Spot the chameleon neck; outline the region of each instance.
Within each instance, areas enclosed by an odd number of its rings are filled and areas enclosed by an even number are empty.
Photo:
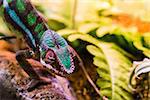
[[[43,19],[38,13],[34,7],[32,5],[29,0],[3,0],[4,13],[4,17],[7,23],[8,22],[10,24],[21,33],[22,33],[26,40],[28,44],[31,48],[36,48],[36,47],[39,43],[39,41],[41,37],[46,30],[48,30],[47,24],[45,23]]]

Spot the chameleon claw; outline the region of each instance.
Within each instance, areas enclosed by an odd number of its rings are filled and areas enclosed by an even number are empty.
[[[29,92],[33,90],[35,87],[39,85],[39,80],[35,79],[32,79],[30,83],[27,84],[27,91],[29,91]]]
[[[29,82],[31,83],[28,83],[26,90],[27,88],[27,92],[28,90],[29,92],[33,90],[40,85],[49,84],[51,83],[51,79],[44,77],[39,77],[39,79],[33,79]]]
[[[40,76],[40,82],[44,84],[50,84],[51,83],[51,79],[49,78],[44,77]]]

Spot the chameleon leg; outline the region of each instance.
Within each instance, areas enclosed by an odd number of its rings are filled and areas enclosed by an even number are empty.
[[[51,83],[51,80],[47,78],[39,76],[36,72],[32,67],[31,64],[26,60],[33,57],[33,55],[32,51],[28,50],[21,50],[22,51],[18,51],[16,54],[16,58],[18,62],[20,65],[24,70],[31,78],[32,79],[30,83],[28,84],[27,89],[29,91],[33,90],[38,84],[39,86],[39,83]]]

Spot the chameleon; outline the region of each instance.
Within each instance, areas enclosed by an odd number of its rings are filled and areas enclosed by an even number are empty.
[[[89,82],[98,94],[101,96],[101,95],[98,89],[88,74],[85,68],[82,60],[73,48],[67,43],[65,39],[55,32],[49,28],[46,22],[42,16],[38,12],[35,7],[31,4],[30,0],[0,0],[0,14],[3,18],[10,30],[17,34],[19,33],[25,40],[29,48],[25,50],[21,50],[16,53],[16,59],[25,72],[27,73],[32,80],[31,81],[27,86],[27,90],[31,91],[33,89],[40,83],[51,83],[50,79],[39,75],[33,68],[31,64],[29,63],[27,59],[34,59],[38,61],[45,67],[53,73],[64,77],[67,75],[72,74],[75,69],[75,63],[77,62],[78,64],[82,69]],[[4,39],[10,39],[15,37],[11,37],[5,36],[7,37],[1,38]]]
[[[73,72],[75,68],[74,60],[75,54],[75,50],[69,45],[68,44],[65,39],[52,30],[50,30],[46,22],[40,15],[36,9],[31,3],[29,0],[0,0],[0,3],[1,13],[3,13],[3,18],[10,30],[14,31],[14,33],[18,33],[22,35],[25,40],[28,46],[28,50],[21,50],[16,53],[16,59],[25,72],[27,73],[32,80],[30,84],[29,83],[29,88],[33,87],[40,82],[47,83],[51,82],[50,81],[49,79],[41,76],[33,69],[31,65],[27,60],[28,59],[33,58],[31,59],[36,59],[38,61],[44,66],[49,69],[56,74],[62,76],[64,76]]]

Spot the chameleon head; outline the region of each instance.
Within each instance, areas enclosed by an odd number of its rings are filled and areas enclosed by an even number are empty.
[[[67,74],[69,74],[73,72],[75,68],[74,61],[75,55],[74,51],[75,52],[73,48],[68,45],[68,46],[58,49],[51,49],[47,50],[47,51],[44,57],[42,58],[45,58],[41,60],[41,63],[49,69],[53,71],[57,74],[63,76]]]
[[[74,71],[75,67],[74,63],[75,53],[74,49],[68,45],[68,44],[65,40],[65,39],[60,36],[60,35],[55,32],[51,30],[48,30],[44,32],[42,37],[41,38],[41,45],[40,43],[41,50],[40,50],[42,58],[41,56],[41,63],[47,67],[47,68],[52,70],[53,71],[57,74],[63,73],[60,75],[64,74],[64,75],[72,73]]]

